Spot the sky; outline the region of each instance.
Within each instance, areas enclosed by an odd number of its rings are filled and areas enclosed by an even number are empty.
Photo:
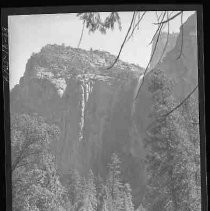
[[[48,14],[26,15],[14,15],[8,17],[9,52],[9,62],[10,90],[17,84],[18,84],[20,79],[24,74],[27,61],[33,53],[38,53],[42,47],[48,44],[63,44],[66,46],[77,47],[80,37],[82,29],[82,21],[76,15],[76,13],[68,13],[64,14],[60,13],[61,14]],[[146,67],[150,57],[151,51],[151,46],[149,44],[157,28],[153,23],[157,22],[156,16],[155,12],[147,12],[142,21],[139,28],[131,39],[125,45],[120,56],[120,59],[126,62],[137,64],[142,67]],[[91,33],[85,28],[80,46],[80,48],[88,50],[91,48],[94,50],[100,50],[107,51],[114,55],[117,55],[119,51],[128,29],[132,18],[133,12],[119,12],[123,29],[120,31],[117,26],[113,31],[109,30],[105,35],[99,32]],[[170,33],[179,32],[181,23],[181,16],[179,16],[170,22]],[[183,22],[187,20],[188,17],[194,13],[194,11],[184,11],[183,18]],[[100,12],[102,18],[107,16],[110,13]],[[167,32],[167,26],[162,30]],[[173,14],[177,14],[175,10]]]

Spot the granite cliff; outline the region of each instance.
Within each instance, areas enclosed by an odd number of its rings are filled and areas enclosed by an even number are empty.
[[[174,96],[178,101],[182,101],[196,86],[198,82],[198,73],[199,75],[198,67],[197,44],[197,18],[196,14],[192,14],[186,21],[183,25],[183,35],[181,32],[181,26],[180,28],[180,32],[177,36],[175,46],[173,38],[172,42],[169,46],[169,49],[166,50],[165,55],[160,63],[155,65],[154,69],[155,68],[163,70],[169,79],[173,80],[174,84],[173,92]],[[148,83],[153,69],[151,68],[145,78],[144,83],[140,92],[139,93],[137,101],[143,112],[137,112],[135,116],[137,122],[138,130],[141,131],[140,134],[144,134],[147,127],[151,120],[152,119],[148,118],[150,111],[150,106],[152,103],[151,95],[148,91]],[[158,49],[154,58],[154,65],[156,60],[158,62],[162,54],[161,50]],[[170,50],[170,45],[174,45],[174,47]],[[159,36],[164,38],[165,36]]]
[[[168,52],[170,51],[175,47],[178,34],[179,33],[173,33],[171,34],[166,32],[162,32],[158,38],[158,35],[157,33],[152,43],[152,47],[151,56],[153,55],[153,57],[150,63],[149,70],[150,68],[150,70],[154,68],[161,59],[162,62],[162,60]],[[155,48],[156,43],[157,41],[157,46]],[[167,42],[167,46],[165,48],[165,46]],[[158,39],[158,43],[157,40],[157,38]],[[154,51],[155,49],[155,53]],[[161,58],[162,55],[162,59]]]

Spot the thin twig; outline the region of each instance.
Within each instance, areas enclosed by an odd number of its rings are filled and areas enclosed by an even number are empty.
[[[136,23],[136,18],[138,13],[136,12],[132,26],[134,30],[134,28]]]
[[[140,11],[138,14],[138,20],[139,20],[141,16]],[[137,30],[139,30],[139,25],[138,23]]]
[[[183,26],[183,13],[182,11],[181,18],[181,47],[179,57],[178,55],[177,60],[180,59],[181,55],[182,55],[183,43],[183,33],[184,35]]]
[[[164,54],[166,50],[166,48],[168,44],[169,37],[170,29],[169,28],[170,22],[168,22],[168,26],[167,39],[163,50],[159,60],[157,64],[158,65],[161,61]],[[167,20],[169,17],[169,15],[167,11]]]
[[[138,84],[139,87],[137,89],[134,100],[136,100],[136,99],[143,84],[145,76],[148,70],[150,64],[153,58],[154,54],[156,50],[157,44],[159,40],[160,35],[162,30],[163,24],[160,25],[162,26],[160,26],[157,39],[155,43],[154,49],[151,56],[146,68],[143,74],[143,79],[141,76],[139,79]],[[140,80],[142,80],[141,83],[140,82]],[[139,85],[140,84],[140,87]]]
[[[133,15],[129,28],[126,35],[122,44],[119,52],[118,55],[112,65],[106,69],[111,69],[116,63],[118,60],[120,55],[125,43],[127,38],[132,26],[134,19],[135,15],[135,11],[133,14]]]
[[[82,40],[84,29],[85,25],[85,21],[83,21],[83,26],[80,38],[77,48],[79,48],[80,45]]]
[[[132,31],[133,31],[136,24],[136,20],[138,13],[139,13],[141,12],[136,12],[132,26]],[[126,41],[127,41],[127,40],[126,39]]]
[[[138,25],[139,27],[139,24],[143,18],[146,13],[146,10],[142,15],[138,21],[135,25],[130,35],[126,41],[127,43],[132,36],[133,36],[134,30],[135,30]]]
[[[193,90],[184,98],[181,102],[170,111],[162,116],[162,117],[166,117],[176,110],[177,109],[187,101],[187,99],[189,99],[194,92],[195,92],[198,87],[198,83]]]
[[[158,11],[155,11],[157,22],[159,22],[159,18],[157,12]]]
[[[161,26],[161,24],[160,24],[157,29],[150,42],[149,45],[152,44],[157,34],[158,33]],[[161,21],[163,21],[163,20],[165,16],[166,12],[164,12],[163,16]],[[161,16],[161,15],[160,14],[160,16]]]
[[[179,12],[170,18],[164,21],[158,22],[159,23],[154,23],[154,25],[158,25],[166,23],[172,20],[184,12],[182,11],[180,12]]]
[[[160,19],[162,15],[163,13],[164,15],[164,12],[160,12],[162,13],[158,16],[157,10],[156,12],[155,10],[156,14],[155,12],[157,20],[158,23]]]
[[[160,16],[158,17],[157,21],[158,23],[161,17],[164,13],[165,12],[161,12]],[[163,20],[163,19],[162,18],[162,20]]]
[[[171,16],[174,12],[175,11],[170,11],[172,12],[168,15]]]

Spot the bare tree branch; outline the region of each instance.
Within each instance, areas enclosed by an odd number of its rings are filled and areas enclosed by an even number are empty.
[[[19,154],[12,165],[11,169],[12,171],[12,173],[23,159],[25,154],[29,147],[32,143],[31,143],[28,141],[23,148],[23,150],[22,148]]]
[[[170,22],[168,22],[168,26],[167,39],[163,49],[162,53],[158,62],[157,65],[161,62],[163,56],[166,50],[167,44],[168,46],[168,42],[170,30],[169,26],[170,28]],[[169,17],[169,15],[167,11],[167,20]]]
[[[136,18],[138,14],[139,13],[141,12],[136,12],[135,15],[134,20],[132,26],[133,30],[134,28],[134,27],[136,23]]]
[[[155,11],[156,17],[157,18],[157,22],[159,22],[159,18],[157,12],[158,11]]]
[[[194,92],[195,92],[198,87],[198,83],[193,90],[185,97],[182,101],[169,112],[163,115],[162,117],[167,117],[169,115],[181,106],[188,100],[186,99],[189,99]]]
[[[32,145],[40,141],[39,139],[30,139],[30,137],[29,139],[30,135],[29,131],[26,131],[26,140],[27,140],[24,144],[18,155],[13,163],[11,168],[12,172],[13,172],[22,161],[27,155],[27,153],[29,149],[31,146]]]
[[[160,24],[157,29],[150,42],[149,45],[152,44],[157,34],[158,33],[161,26],[161,24]],[[163,16],[161,21],[163,21],[163,20],[165,16],[166,12],[164,12]],[[161,15],[160,14],[160,16],[161,16]],[[160,18],[160,17],[159,16],[159,18]]]
[[[15,169],[17,169],[17,168],[29,165],[31,165],[31,163],[25,160],[24,162],[24,159],[28,156],[24,155],[26,156],[22,157],[22,160],[17,164],[19,165],[16,165]],[[36,155],[37,157],[40,153],[40,151],[33,151],[35,152],[30,152],[30,155],[29,153],[28,157],[35,156]],[[13,170],[14,172],[14,169]]]
[[[133,14],[133,15],[129,28],[126,35],[122,44],[119,52],[117,57],[111,66],[106,69],[111,69],[116,63],[118,60],[120,55],[125,43],[127,38],[132,26],[134,19],[135,15],[135,11]]]
[[[164,12],[161,12],[161,13],[158,18],[157,21],[158,23],[162,15],[164,15]],[[163,19],[162,20],[163,22]]]
[[[79,43],[78,43],[77,47],[78,49],[80,45],[82,40],[84,29],[85,25],[85,21],[83,21],[83,26],[80,38]]]
[[[183,17],[183,11],[181,11],[169,18],[166,19],[168,20],[163,21],[164,17],[166,13],[167,12],[165,12],[161,21],[162,22],[157,23],[159,24],[159,26],[153,37],[152,42],[153,40],[157,33],[158,33],[158,38],[157,38],[153,52],[149,62],[144,72],[143,77],[143,78],[141,77],[139,78],[139,82],[137,82],[141,84],[139,85],[137,86],[139,86],[135,95],[135,98],[134,99],[135,101],[143,84],[144,80],[144,78],[146,74],[148,70],[149,65],[151,62],[154,55],[154,53],[156,50],[157,44],[157,40],[158,42],[159,38],[162,28],[165,23],[168,23],[179,15],[182,14]],[[182,17],[181,20],[182,22]],[[165,46],[164,48],[166,48]],[[140,82],[141,79],[141,83]]]
[[[175,12],[173,11],[168,15],[170,16]]]
[[[139,78],[137,90],[135,94],[134,100],[136,100],[136,99],[143,84],[145,76],[148,70],[150,64],[153,58],[154,54],[156,50],[156,49],[159,39],[162,29],[163,25],[162,23],[159,28],[157,39],[155,43],[154,49],[151,56],[146,68],[143,74],[143,78],[141,79],[141,77]],[[140,84],[140,80],[143,80],[141,82]],[[164,16],[163,17],[164,19]]]
[[[143,18],[146,13],[146,10],[139,19],[137,23],[135,25],[130,35],[126,41],[127,43],[133,35],[134,32],[137,26],[139,26],[139,24]]]
[[[141,16],[140,11],[138,14],[138,20],[139,20]],[[139,30],[139,23],[137,26],[137,30]]]
[[[161,13],[158,17],[158,12],[156,10],[155,12],[157,20],[158,23],[161,17],[164,13],[165,12],[161,12]]]
[[[182,37],[181,42],[181,47],[179,57],[178,55],[177,60],[180,59],[181,55],[182,55],[183,43],[183,36],[184,32],[183,27],[183,13],[182,11],[181,18],[181,39]]]
[[[158,25],[166,23],[172,20],[184,12],[182,11],[180,12],[179,12],[170,18],[164,21],[158,22],[159,23],[155,23],[153,24]]]

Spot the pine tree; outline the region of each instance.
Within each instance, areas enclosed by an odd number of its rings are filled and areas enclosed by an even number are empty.
[[[84,185],[83,195],[84,193],[83,199],[84,197],[82,208],[79,210],[88,211],[96,211],[97,209],[97,196],[95,182],[94,175],[92,171],[93,170],[90,170],[87,177],[85,187]]]
[[[108,165],[109,169],[106,185],[105,190],[104,206],[109,207],[109,210],[123,210],[124,206],[124,202],[123,185],[121,181],[121,175],[120,166],[121,162],[117,154],[115,153],[113,153],[111,157],[111,163]]]
[[[104,191],[103,195],[102,206],[102,211],[114,211],[114,209],[113,200],[111,194],[111,192],[108,188],[106,183],[103,188],[103,193]]]
[[[68,193],[68,197],[72,205],[75,209],[80,206],[81,202],[82,204],[83,196],[84,182],[79,173],[76,169],[74,170],[72,170],[70,175],[69,182]]]
[[[104,188],[104,180],[99,174],[96,179],[96,187],[97,197],[96,195],[97,199],[97,211],[101,211],[102,209],[103,204]]]
[[[200,146],[199,125],[199,119],[198,98],[198,93],[194,93],[183,105],[181,109],[183,117],[184,117],[185,121],[185,127],[187,128],[189,136],[190,136],[189,148],[190,148],[189,158],[191,165],[188,165],[188,171],[190,175],[189,182],[190,191],[189,204],[191,210],[201,210],[201,188],[200,167]]]
[[[130,186],[127,182],[124,186],[124,205],[125,211],[134,211],[134,206],[132,200],[132,193],[131,193],[132,191]]]
[[[148,191],[144,200],[148,203],[147,205],[152,210],[158,211],[159,210],[190,210],[189,203],[190,192],[189,185],[190,174],[188,167],[191,163],[189,154],[192,152],[191,147],[189,134],[185,126],[185,120],[179,109],[176,110],[167,116],[163,116],[173,109],[176,104],[175,100],[172,95],[172,83],[167,78],[161,70],[155,70],[151,76],[150,80],[149,89],[153,96],[153,108],[150,116],[154,119],[149,126],[147,132],[147,138],[143,141],[148,150],[148,154],[146,158],[148,177]]]

